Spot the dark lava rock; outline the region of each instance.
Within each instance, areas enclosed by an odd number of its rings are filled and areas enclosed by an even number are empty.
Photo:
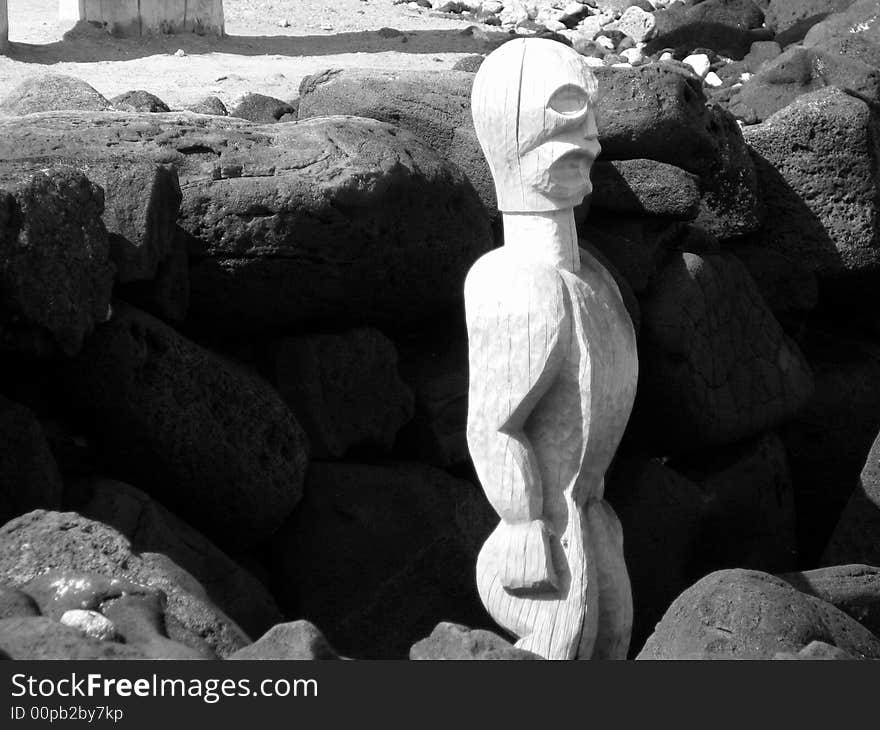
[[[60,508],[63,486],[61,476],[40,423],[29,409],[0,396],[0,524],[36,508],[55,509]]]
[[[170,112],[169,108],[163,101],[153,94],[147,91],[141,90],[130,91],[125,92],[110,99],[111,105],[116,109],[121,111],[142,112],[155,113]]]
[[[773,29],[778,35],[798,25],[817,23],[831,14],[844,10],[852,4],[854,0],[770,0],[765,16],[767,26]]]
[[[874,271],[880,268],[880,202],[875,144],[880,133],[876,115],[868,104],[836,88],[827,88],[800,97],[791,104],[768,118],[765,123],[744,129],[745,139],[754,151],[762,199],[766,210],[765,223],[751,238],[754,244],[771,248],[800,261],[818,274],[820,279],[844,273]]]
[[[340,658],[317,627],[305,620],[279,624],[273,627],[254,643],[239,650],[226,658],[232,660],[336,660]]]
[[[261,378],[189,341],[158,320],[122,302],[116,302],[112,319],[92,336],[77,359],[59,368],[67,398],[93,432],[96,446],[110,472],[142,488],[219,542],[244,549],[268,537],[280,526],[300,499],[307,456],[307,441],[303,431],[278,394]]]
[[[830,15],[823,21],[813,26],[806,35],[803,42],[807,46],[813,46],[834,38],[846,37],[861,37],[868,41],[876,44],[880,42],[880,7],[877,0],[857,0],[844,10]]]
[[[474,630],[462,625],[446,622],[442,622],[437,625],[429,636],[419,641],[411,647],[409,654],[410,660],[542,660],[540,656],[531,652],[517,648],[496,634],[485,630]]]
[[[79,351],[84,339],[96,324],[105,321],[108,315],[114,268],[109,261],[108,236],[101,218],[104,208],[103,192],[80,172],[67,168],[58,168],[31,175],[8,177],[0,174],[0,328],[0,347],[39,355],[57,345],[65,354],[72,355]],[[29,344],[34,337],[37,344]]]
[[[224,103],[217,96],[208,96],[186,108],[193,113],[218,116],[228,116],[229,113]]]
[[[76,587],[78,607],[82,607],[82,602],[97,601],[102,597],[113,597],[124,594],[124,585],[145,586],[143,593],[162,591],[167,597],[166,619],[170,638],[192,647],[207,646],[223,657],[250,643],[243,631],[208,599],[204,589],[194,578],[164,555],[153,553],[135,553],[127,539],[111,527],[75,514],[37,510],[7,523],[0,531],[0,581],[18,589],[50,571],[56,571],[56,577]],[[115,579],[118,585],[109,585]]]
[[[796,653],[813,641],[819,640],[862,658],[880,658],[880,640],[867,629],[830,604],[796,590],[783,580],[765,573],[743,570],[727,570],[714,573],[700,580],[675,600],[637,658],[642,659],[673,659],[696,655],[719,655],[751,659],[769,659],[779,652]]]
[[[20,617],[39,616],[40,612],[39,608],[34,600],[28,594],[0,583],[0,619],[6,619]]]
[[[273,551],[275,593],[289,614],[300,616],[320,626],[334,646],[347,656],[370,658],[404,658],[413,642],[427,634],[444,615],[470,625],[485,625],[488,620],[477,596],[474,569],[477,553],[498,520],[479,487],[420,464],[392,464],[381,466],[313,462],[309,469],[304,500],[276,536]]]
[[[65,494],[65,506],[86,517],[114,528],[130,541],[132,550],[138,553],[152,553],[164,555],[193,576],[204,588],[211,601],[231,617],[250,635],[257,635],[281,620],[281,614],[269,592],[259,581],[202,535],[138,489],[120,482],[96,479],[68,482]]]
[[[875,634],[880,634],[880,568],[858,564],[841,564],[827,567],[795,573],[790,573],[778,576],[802,592],[813,596],[833,605],[857,621]]]
[[[791,103],[799,96],[830,86],[838,87],[868,101],[880,103],[880,70],[857,59],[819,49],[794,46],[766,64],[733,95],[728,106],[733,114],[749,124],[762,121]]]
[[[281,121],[292,121],[296,119],[297,109],[287,102],[266,95],[251,93],[243,97],[235,107],[229,112],[230,116],[258,123],[273,123]]]
[[[650,54],[669,48],[673,49],[677,57],[684,57],[696,48],[709,47],[724,56],[740,59],[748,52],[752,43],[761,40],[772,40],[773,32],[761,27],[765,15],[752,0],[706,0],[690,6],[678,3],[666,9],[655,12],[656,24],[655,34],[645,50]]]
[[[47,73],[28,78],[12,90],[0,103],[0,115],[18,116],[47,111],[78,110],[105,111],[111,109],[111,103],[91,86],[78,78],[59,74]]]
[[[0,619],[0,649],[13,659],[20,660],[104,660],[143,659],[148,658],[138,648],[115,642],[100,641],[87,637],[77,629],[64,625],[50,618],[37,616]]]
[[[797,345],[784,334],[743,265],[730,254],[702,256],[684,253],[672,256],[642,301],[643,319],[640,354],[642,360],[639,409],[645,408],[657,440],[653,446],[678,451],[692,451],[702,446],[727,444],[758,434],[793,417],[813,393],[813,376]]]
[[[386,452],[391,450],[398,431],[413,415],[413,395],[397,374],[397,354],[393,343],[377,330],[364,328],[337,335],[312,335],[282,339],[277,344],[274,381],[283,399],[289,404],[308,435],[313,458],[340,457],[353,446],[370,445]]]
[[[597,162],[592,171],[593,194],[591,201],[591,209],[600,209],[615,212],[674,218],[687,220],[695,218],[699,211],[700,199],[699,178],[675,166],[652,160],[641,159],[610,162]]]

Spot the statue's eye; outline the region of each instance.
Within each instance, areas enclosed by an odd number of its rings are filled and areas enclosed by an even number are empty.
[[[567,115],[572,115],[578,113],[583,112],[589,103],[589,96],[586,90],[579,86],[572,84],[566,84],[555,91],[551,96],[548,103],[550,108],[560,114]]]

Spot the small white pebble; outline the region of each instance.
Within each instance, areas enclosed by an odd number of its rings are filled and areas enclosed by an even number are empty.
[[[66,611],[61,617],[60,623],[78,630],[91,638],[102,641],[113,641],[117,636],[116,628],[113,623],[100,613],[91,610],[74,609]]]
[[[749,72],[743,72],[740,77],[740,82],[745,82],[749,81],[752,76],[753,75]]]
[[[660,61],[670,61],[674,60],[674,55],[670,52],[664,52],[659,58]]]
[[[623,62],[620,62],[611,64],[612,69],[613,68],[623,68],[628,69],[633,67],[630,63]]]
[[[694,54],[686,57],[683,61],[686,65],[689,65],[700,78],[704,78],[709,72],[711,65],[709,57],[705,54]]]
[[[608,50],[614,50],[615,46],[614,42],[608,37],[604,35],[599,35],[593,40],[597,43]]]
[[[173,54],[177,57],[184,57],[187,55],[185,51],[183,49],[179,49]]]
[[[719,87],[723,85],[723,82],[719,76],[714,72],[710,72],[705,76],[704,80],[707,85],[711,87]]]
[[[619,54],[625,61],[633,66],[639,65],[644,62],[644,54],[637,48],[631,48],[623,51]]]
[[[588,57],[588,56],[581,59],[584,64],[591,67],[604,67],[605,65],[603,59],[594,57]]]

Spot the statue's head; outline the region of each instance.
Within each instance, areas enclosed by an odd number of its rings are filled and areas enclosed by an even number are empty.
[[[600,151],[594,109],[597,82],[584,58],[573,49],[558,42],[544,39],[517,39],[503,44],[486,58],[476,75],[472,92],[472,113],[477,135],[495,182],[499,209],[503,212],[537,212],[559,210],[576,206],[591,192],[590,169]]]

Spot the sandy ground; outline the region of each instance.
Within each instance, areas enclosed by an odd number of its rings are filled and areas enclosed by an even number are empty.
[[[72,24],[58,22],[57,0],[8,0],[11,49],[8,56],[0,56],[0,98],[27,76],[48,71],[73,75],[86,80],[107,97],[129,90],[144,89],[156,94],[175,109],[213,94],[232,106],[244,93],[257,92],[288,100],[296,97],[302,77],[329,67],[450,69],[460,57],[489,50],[504,34],[497,29],[453,16],[443,16],[394,4],[389,0],[224,0],[227,38],[201,37],[192,34],[135,39],[117,39],[93,27],[72,29]],[[387,37],[375,32],[384,27],[404,31],[404,35]],[[465,30],[470,26],[478,29],[476,33]],[[179,48],[187,55],[175,56]]]

